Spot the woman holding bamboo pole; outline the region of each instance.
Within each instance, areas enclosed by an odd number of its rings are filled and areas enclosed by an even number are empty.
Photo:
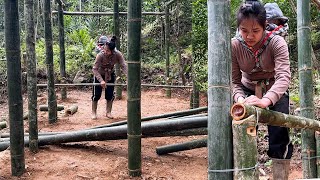
[[[288,114],[289,112],[289,102],[288,89],[291,77],[288,47],[286,42],[283,37],[275,34],[271,31],[266,31],[266,11],[262,3],[258,1],[252,0],[242,4],[238,11],[237,18],[237,23],[239,32],[239,36],[232,39],[232,75],[233,95],[234,101],[263,108],[268,108],[272,110]],[[292,157],[293,147],[290,141],[288,128],[273,126],[268,126],[269,140],[269,148],[267,153],[269,157],[273,158],[273,174],[278,179],[287,179],[289,170],[289,159]]]
[[[122,69],[123,73],[127,75],[127,67],[123,56],[121,52],[115,48],[116,46],[116,37],[114,36],[110,38],[106,36],[101,36],[98,41],[98,44],[102,47],[101,50],[97,55],[92,69],[94,76],[94,83],[100,83],[102,86],[93,86],[92,105],[92,119],[97,119],[97,112],[98,100],[100,99],[103,89],[105,89],[106,109],[106,117],[112,119],[113,117],[111,114],[112,106],[114,98],[114,86],[106,86],[106,82],[109,83],[115,83],[115,77],[114,64],[119,63]]]

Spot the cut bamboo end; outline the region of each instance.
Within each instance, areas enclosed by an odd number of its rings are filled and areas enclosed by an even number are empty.
[[[244,105],[245,104],[239,103],[235,103],[231,108],[230,113],[234,121],[235,120],[237,121],[243,119],[246,113],[246,109]]]

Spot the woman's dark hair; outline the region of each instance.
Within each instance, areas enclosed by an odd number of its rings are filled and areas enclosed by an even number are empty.
[[[266,20],[266,11],[262,3],[261,3],[257,0],[249,0],[242,4],[239,9],[237,15],[237,24],[238,28],[239,26],[244,19],[255,19],[258,23],[258,24],[262,26],[265,31],[266,24],[265,26]]]

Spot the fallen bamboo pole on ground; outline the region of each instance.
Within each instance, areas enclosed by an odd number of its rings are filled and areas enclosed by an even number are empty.
[[[156,152],[158,155],[162,155],[174,152],[189,150],[199,148],[206,147],[207,145],[207,138],[202,138],[204,139],[195,140],[187,142],[175,144],[168,145],[162,146],[156,148]]]
[[[38,143],[39,146],[66,143],[72,142],[89,141],[97,141],[112,140],[127,139],[127,125],[121,125],[121,126],[93,129],[78,131],[68,132],[63,134],[59,134],[46,136],[39,136]],[[202,117],[200,118],[193,118],[181,120],[161,121],[152,122],[148,122],[142,123],[141,127],[142,131],[142,137],[154,137],[154,134],[166,132],[171,131],[176,131],[194,128],[203,128],[207,126],[207,117]],[[4,142],[0,142],[0,151],[7,149],[10,145],[9,140]],[[28,146],[29,140],[26,136],[25,141],[25,145]]]
[[[39,110],[42,111],[48,111],[48,105],[39,105]],[[62,105],[57,105],[57,111],[61,111],[64,110],[64,106]]]
[[[70,106],[70,107],[66,109],[65,114],[66,115],[72,115],[77,112],[78,108],[78,106],[77,105],[74,105]]]
[[[158,119],[166,118],[175,116],[175,118],[185,116],[196,114],[205,111],[209,110],[208,109],[207,107],[201,107],[197,108],[183,111],[180,111],[164,114],[147,117],[141,118],[141,120],[142,122],[147,121]],[[110,127],[122,125],[127,124],[127,120],[123,120],[125,121],[121,121],[104,125],[93,127],[89,129],[95,129],[99,128]]]
[[[268,110],[252,106],[248,106],[243,104],[237,103],[232,106],[231,111],[230,113],[234,120],[240,120],[248,117],[251,115],[256,115],[259,123],[264,123],[269,125],[285,127],[291,128],[306,129],[312,129],[318,131],[320,131],[320,121],[315,120],[303,117],[290,115],[270,110]]]

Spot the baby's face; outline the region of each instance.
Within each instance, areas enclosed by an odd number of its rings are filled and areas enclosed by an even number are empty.
[[[267,23],[274,24],[275,24],[279,26],[279,25],[283,25],[281,20],[277,19],[271,19],[267,20]]]

